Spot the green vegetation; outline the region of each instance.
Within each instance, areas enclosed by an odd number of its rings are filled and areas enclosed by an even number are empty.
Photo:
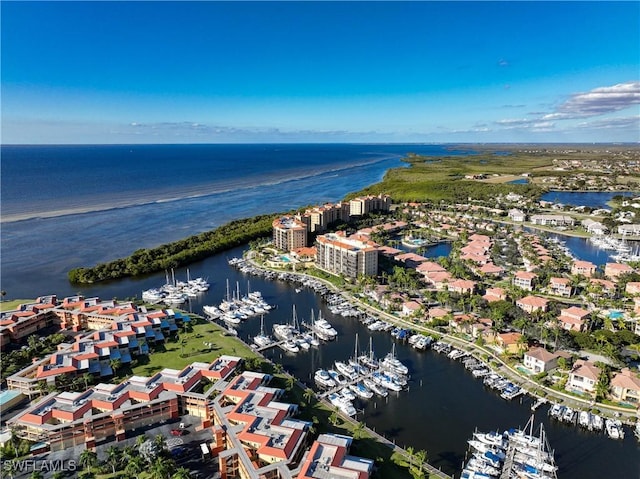
[[[551,158],[516,154],[507,156],[484,153],[475,156],[457,157],[428,158],[410,154],[405,161],[410,164],[409,168],[398,168],[389,170],[382,181],[350,196],[387,193],[397,202],[417,201],[422,202],[433,201],[468,202],[469,198],[476,200],[484,200],[497,195],[513,192],[530,197],[538,196],[543,190],[538,186],[526,184],[497,184],[477,180],[465,179],[465,175],[509,175],[527,173],[535,169],[546,169],[552,167]]]
[[[31,303],[35,301],[32,299],[13,299],[15,300],[4,301],[0,302],[0,312],[4,312],[14,310],[21,304]]]
[[[3,381],[8,377],[32,363],[34,358],[41,358],[57,350],[57,345],[65,341],[66,337],[60,333],[56,333],[40,339],[36,334],[28,335],[26,347],[2,354],[2,368],[0,368],[0,380]]]
[[[190,364],[197,361],[204,362],[210,362],[224,354],[242,357],[246,360],[250,358],[260,358],[253,350],[234,337],[227,334],[221,326],[192,318],[192,333],[181,333],[179,337],[167,339],[165,345],[159,345],[153,353],[139,358],[137,364],[129,371],[125,371],[126,374],[149,376],[165,368],[181,369]]]
[[[130,256],[88,268],[82,267],[72,269],[68,273],[69,282],[86,284],[132,276],[144,275],[189,264],[225,250],[235,247],[264,236],[270,235],[272,230],[272,221],[279,215],[262,215],[253,217],[232,221],[211,231],[203,233],[150,249],[138,249]]]

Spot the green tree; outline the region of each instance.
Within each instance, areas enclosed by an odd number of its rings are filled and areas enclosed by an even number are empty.
[[[86,468],[87,471],[96,466],[98,461],[96,452],[90,449],[85,449],[80,453],[79,458],[79,463]]]
[[[143,457],[139,455],[135,455],[127,460],[127,463],[125,467],[125,473],[133,477],[137,477],[143,471],[144,471],[147,464]]]
[[[106,460],[107,464],[111,466],[113,475],[115,473],[117,468],[120,464],[122,458],[122,454],[120,449],[113,445],[107,449],[106,454]]]
[[[356,439],[360,439],[364,437],[365,430],[366,426],[365,426],[364,422],[357,422],[353,429],[353,438]]]
[[[191,472],[188,468],[182,467],[180,467],[175,471],[171,477],[171,479],[190,479],[191,477]]]

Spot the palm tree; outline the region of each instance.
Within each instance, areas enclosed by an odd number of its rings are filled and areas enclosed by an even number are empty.
[[[43,473],[37,470],[34,470],[29,477],[31,479],[44,479]]]
[[[116,468],[119,464],[121,460],[121,452],[119,448],[113,445],[108,448],[106,452],[107,456],[106,461],[112,468],[112,472],[115,476]]]
[[[287,388],[287,389],[292,390],[295,384],[295,378],[292,376],[287,376],[286,380]]]
[[[408,454],[409,464],[409,469],[411,469],[413,465],[413,457],[414,459],[415,449],[411,446],[410,446],[406,448],[407,456]]]
[[[427,452],[424,450],[419,450],[415,455],[417,464],[419,467],[421,472],[422,472],[424,463],[427,461]]]
[[[337,425],[339,415],[338,417],[337,407],[331,414],[329,418],[329,420],[334,426]]]
[[[162,451],[166,449],[167,445],[165,436],[161,434],[159,434],[154,437],[154,441],[153,441],[158,450]]]
[[[356,439],[361,439],[364,435],[364,433],[366,425],[362,422],[358,422],[354,427],[353,432],[353,438]]]
[[[84,449],[80,454],[79,459],[79,463],[85,467],[87,471],[88,471],[97,464],[97,456],[96,452],[90,449]]]
[[[168,479],[175,468],[173,461],[163,456],[158,456],[151,465],[149,470],[149,474],[151,479]]]
[[[312,389],[308,388],[306,388],[303,394],[303,397],[307,404],[308,405],[310,405],[312,400],[314,397],[314,393]]]
[[[125,468],[125,473],[133,477],[137,477],[146,467],[146,462],[143,457],[139,455],[135,455],[127,460],[127,464]]]
[[[174,473],[171,477],[171,479],[190,479],[191,477],[191,471],[187,468],[183,467],[179,467]]]

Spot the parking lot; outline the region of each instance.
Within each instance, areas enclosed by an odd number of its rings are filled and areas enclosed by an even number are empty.
[[[143,433],[147,438],[152,439],[161,433],[166,439],[167,447],[178,467],[186,467],[192,471],[192,477],[200,479],[214,479],[219,477],[217,460],[204,456],[200,445],[204,443],[209,444],[213,438],[210,429],[196,431],[196,426],[201,424],[200,418],[192,416],[184,416],[175,420],[133,431],[128,431],[126,439],[118,442],[114,441],[104,442],[95,446],[99,461],[104,461],[109,447],[114,446],[121,448],[127,445],[135,446],[138,436]],[[12,476],[18,479],[29,477],[34,470],[40,470],[45,478],[51,477],[56,470],[62,470],[67,472],[66,477],[76,477],[82,468],[77,461],[85,447],[78,446],[59,451],[45,453],[30,458],[30,462],[24,463],[21,470],[14,469]],[[1,472],[2,477],[12,477],[7,468]],[[172,434],[172,430],[183,431],[179,434]],[[54,470],[49,470],[48,464],[53,464]]]

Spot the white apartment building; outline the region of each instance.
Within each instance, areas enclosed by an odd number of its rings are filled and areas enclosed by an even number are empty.
[[[338,232],[319,236],[316,243],[317,249],[316,263],[319,268],[337,275],[342,274],[346,277],[355,278],[359,275],[376,275],[378,268],[378,250],[374,243],[353,238],[346,237],[344,233]]]

